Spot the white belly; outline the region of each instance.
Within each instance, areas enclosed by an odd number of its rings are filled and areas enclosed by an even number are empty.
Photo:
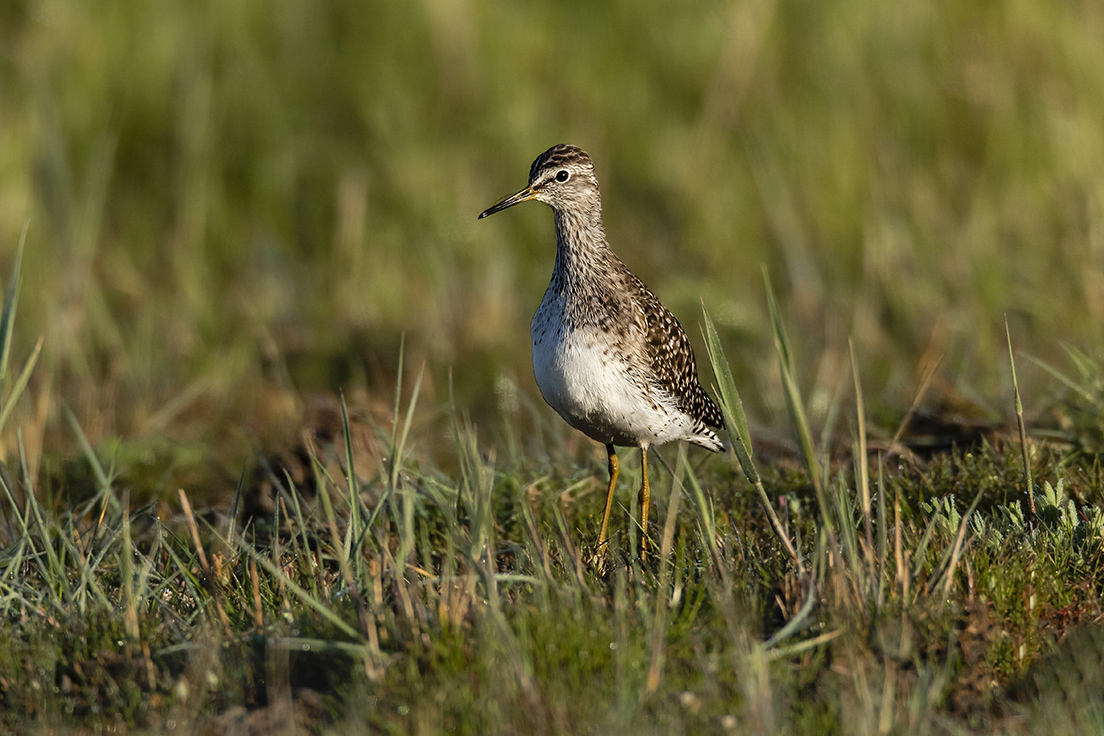
[[[534,375],[543,397],[569,424],[599,442],[625,446],[655,445],[686,437],[692,428],[693,421],[677,408],[673,400],[633,374],[615,348],[593,327],[583,327],[574,331],[554,327],[552,321],[541,320],[539,311],[532,324]]]

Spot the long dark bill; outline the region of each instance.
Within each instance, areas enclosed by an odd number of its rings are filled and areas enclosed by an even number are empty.
[[[533,199],[537,193],[530,187],[528,186],[518,192],[503,199],[480,214],[477,219],[481,219],[520,203]]]

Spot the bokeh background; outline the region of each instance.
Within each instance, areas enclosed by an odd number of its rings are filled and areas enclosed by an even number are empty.
[[[784,426],[765,301],[764,266],[781,301],[815,415],[848,380],[847,338],[855,343],[868,401],[890,421],[906,411],[924,371],[941,358],[930,401],[1000,420],[1010,411],[1005,314],[1018,351],[1061,366],[1064,343],[1099,355],[1104,326],[1104,6],[1095,1],[921,2],[738,0],[719,2],[518,3],[207,0],[179,3],[7,0],[0,5],[0,267],[6,280],[24,224],[29,222],[14,360],[24,360],[41,334],[46,342],[19,422],[9,422],[8,453],[18,426],[32,459],[73,442],[63,411],[69,406],[93,444],[159,442],[234,459],[298,431],[313,395],[344,391],[358,403],[389,405],[403,343],[407,377],[426,364],[421,405],[431,423],[444,412],[450,375],[458,405],[492,426],[504,402],[539,400],[529,366],[528,323],[551,274],[554,244],[551,213],[535,203],[477,223],[480,210],[524,184],[532,158],[554,142],[575,142],[593,155],[603,189],[608,237],[619,254],[665,301],[697,341],[702,300],[717,322],[755,424]],[[1055,390],[1054,378],[1023,360],[1020,389],[1033,407]]]

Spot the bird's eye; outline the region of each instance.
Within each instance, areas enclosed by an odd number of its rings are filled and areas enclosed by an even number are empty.
[[[570,173],[566,170],[560,170],[555,177],[558,182],[566,182],[570,177]]]

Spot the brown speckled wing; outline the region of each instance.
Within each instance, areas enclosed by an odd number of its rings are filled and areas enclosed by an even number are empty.
[[[709,426],[718,429],[724,428],[724,422],[720,411],[699,383],[693,350],[689,339],[675,317],[639,279],[633,276],[637,302],[644,314],[646,329],[645,343],[654,379],[657,384],[676,398],[679,408]]]

